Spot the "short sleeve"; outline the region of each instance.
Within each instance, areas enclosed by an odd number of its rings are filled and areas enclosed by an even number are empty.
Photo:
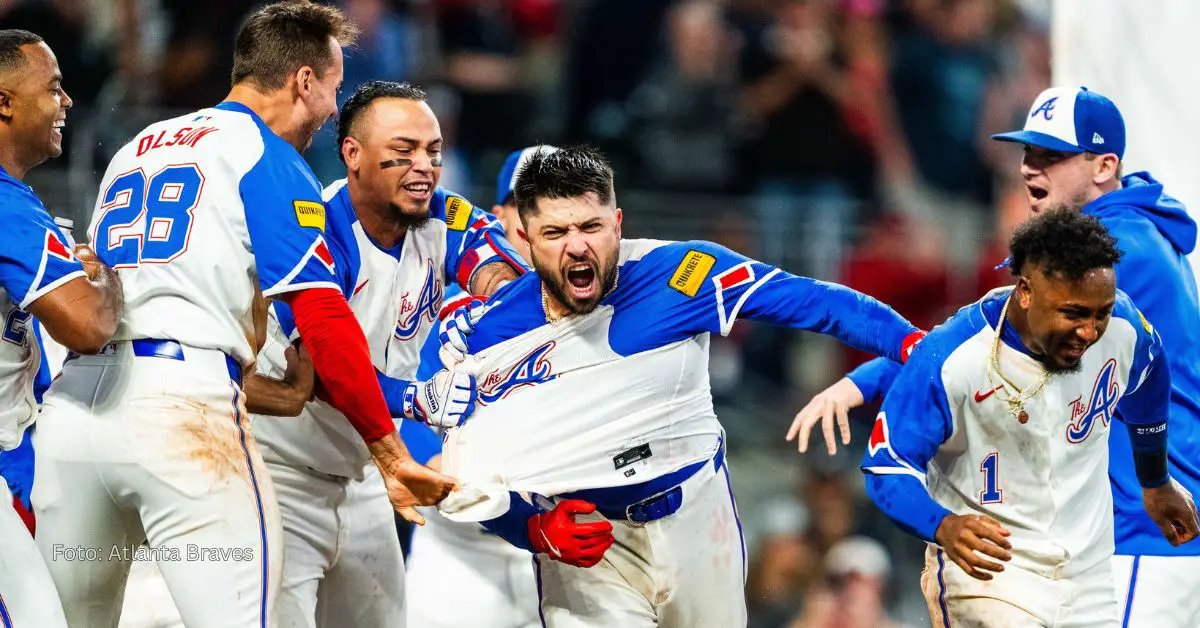
[[[241,180],[240,190],[260,285],[264,297],[274,297],[287,292],[319,287],[328,287],[342,291],[335,258],[325,238],[327,227],[327,211],[321,197],[321,190],[309,168],[300,158],[272,148],[273,140],[267,144],[263,157]]]
[[[453,193],[446,192],[443,207],[434,213],[444,219],[447,226],[445,267],[448,281],[456,282],[464,290],[469,291],[470,282],[476,270],[489,264],[497,262],[506,262],[521,274],[529,269],[506,238],[501,223],[494,216],[474,206],[463,197]]]
[[[70,280],[86,275],[81,264],[73,254],[66,238],[45,210],[29,193],[28,197],[23,194],[0,194],[0,222],[4,227],[0,232],[0,284],[20,308],[25,309],[34,301]]]

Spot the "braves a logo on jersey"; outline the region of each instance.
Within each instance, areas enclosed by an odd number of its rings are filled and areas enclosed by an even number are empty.
[[[556,341],[549,341],[532,351],[506,372],[492,371],[483,378],[477,388],[479,402],[484,405],[497,402],[517,388],[544,383],[555,379],[559,376],[553,373],[552,365],[547,356],[556,345]]]
[[[1092,390],[1088,406],[1084,409],[1080,398],[1071,403],[1072,415],[1072,422],[1067,426],[1066,433],[1067,440],[1072,443],[1080,443],[1088,438],[1097,420],[1101,421],[1105,427],[1109,424],[1120,396],[1120,386],[1114,378],[1116,363],[1115,359],[1110,359],[1103,365]]]
[[[443,298],[443,288],[441,280],[435,276],[433,261],[427,258],[426,263],[427,272],[421,288],[415,300],[411,299],[411,292],[406,292],[401,296],[399,317],[395,330],[395,337],[401,340],[407,340],[412,338],[420,328],[423,318],[431,323],[435,321]]]

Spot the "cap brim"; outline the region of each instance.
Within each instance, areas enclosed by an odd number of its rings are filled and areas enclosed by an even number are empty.
[[[1082,153],[1087,151],[1083,148],[1072,144],[1051,135],[1034,131],[1023,130],[992,135],[991,139],[999,141],[1013,142],[1036,146],[1047,149],[1071,153]]]

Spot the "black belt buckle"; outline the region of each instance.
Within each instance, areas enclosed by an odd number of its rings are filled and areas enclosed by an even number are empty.
[[[678,511],[682,503],[682,486],[678,485],[666,491],[625,507],[625,519],[632,524],[641,525],[661,519]]]

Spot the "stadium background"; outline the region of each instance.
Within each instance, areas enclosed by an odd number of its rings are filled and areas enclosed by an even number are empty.
[[[1200,43],[1186,28],[1197,20],[1200,4],[1187,0],[1156,1],[1153,13],[1123,0],[583,0],[342,0],[337,2],[365,32],[347,59],[343,100],[358,83],[375,78],[412,81],[426,87],[450,145],[441,183],[488,207],[494,201],[495,174],[507,151],[530,144],[586,142],[604,149],[614,161],[627,236],[714,240],[793,272],[838,281],[883,299],[920,326],[930,326],[1008,277],[996,270],[1008,232],[1027,214],[1018,174],[1019,148],[987,141],[988,133],[1019,127],[1033,97],[1052,82],[1085,84],[1112,97],[1125,112],[1130,136],[1127,172],[1148,167],[1184,202],[1200,203],[1195,150],[1186,130],[1200,128],[1196,81],[1178,80]],[[899,532],[864,499],[857,466],[872,410],[856,414],[853,446],[831,459],[820,445],[803,457],[781,439],[793,415],[811,396],[866,358],[817,337],[740,322],[730,336],[712,343],[712,383],[718,414],[729,432],[732,467],[750,553],[748,593],[752,628],[928,626],[918,584],[922,545]],[[0,0],[0,27],[33,29],[55,49],[75,106],[68,116],[64,157],[34,170],[29,179],[53,214],[73,218],[82,237],[104,167],[115,150],[148,122],[216,103],[227,91],[235,26],[257,3],[231,0]],[[306,156],[324,183],[341,177],[333,133],[326,127]]]

